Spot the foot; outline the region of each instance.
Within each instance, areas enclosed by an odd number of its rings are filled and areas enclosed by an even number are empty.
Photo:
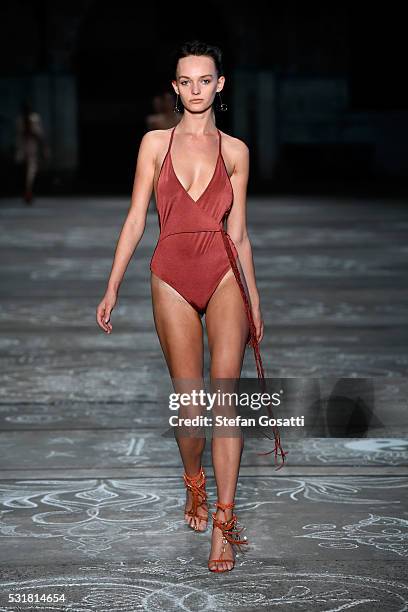
[[[230,570],[234,567],[235,559],[235,555],[232,545],[227,541],[225,544],[222,530],[215,525],[213,525],[211,548],[209,557],[208,568],[212,571],[217,571],[221,572]],[[218,509],[215,515],[218,521],[224,522],[232,518],[232,508],[228,508],[224,510]],[[212,559],[222,559],[222,561],[212,561]],[[223,551],[225,546],[225,553]]]
[[[192,508],[193,495],[191,491],[187,489],[186,494],[185,514],[184,516],[186,521],[190,527],[198,531],[205,531],[207,527],[208,523],[208,507],[206,503],[200,495],[199,498],[199,502],[202,502],[197,511],[198,516],[194,517],[186,513]]]
[[[27,205],[28,205],[32,204],[33,196],[32,192],[30,190],[26,190],[24,194],[24,200]]]

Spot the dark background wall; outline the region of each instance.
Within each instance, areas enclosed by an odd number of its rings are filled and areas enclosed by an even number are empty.
[[[152,111],[152,98],[157,92],[172,91],[170,53],[179,42],[199,38],[222,46],[227,80],[222,97],[230,111],[217,114],[218,127],[247,141],[253,159],[250,187],[253,191],[288,189],[338,189],[357,184],[390,191],[405,189],[408,166],[408,98],[404,81],[404,18],[402,5],[378,6],[361,3],[294,2],[274,3],[258,2],[244,3],[207,1],[202,8],[162,1],[143,5],[135,2],[19,0],[0,4],[0,141],[1,183],[4,194],[14,190],[14,121],[23,98],[28,96],[42,116],[52,152],[51,164],[40,178],[44,192],[65,191],[129,193],[139,142],[145,130],[145,116]]]

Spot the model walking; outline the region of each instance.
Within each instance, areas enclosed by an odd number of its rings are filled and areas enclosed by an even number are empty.
[[[45,162],[50,156],[50,150],[46,140],[41,117],[39,113],[33,111],[28,101],[24,101],[22,105],[21,112],[16,121],[16,138],[15,161],[24,166],[24,200],[27,205],[31,205],[34,197],[34,190],[35,180],[41,165],[42,158]]]
[[[213,102],[224,86],[221,51],[216,47],[195,41],[181,46],[175,58],[175,79],[171,82],[184,107],[184,114],[177,126],[166,130],[153,130],[144,135],[139,150],[130,209],[119,239],[106,293],[97,309],[97,322],[106,333],[113,331],[110,316],[116,303],[119,286],[131,257],[143,234],[149,202],[154,188],[160,227],[160,236],[150,262],[152,302],[155,325],[172,381],[203,380],[203,329],[201,317],[205,317],[211,361],[210,379],[236,379],[240,377],[246,345],[250,344],[254,349],[258,378],[264,375],[258,343],[262,340],[264,327],[256,281],[251,247],[246,228],[246,194],[249,166],[248,147],[240,140],[222,133],[215,127]],[[212,514],[213,524],[211,548],[208,568],[212,571],[229,571],[235,566],[235,549],[248,543],[239,530],[234,499],[244,441],[242,435],[224,437],[212,436],[211,449],[217,492],[216,512]],[[184,468],[183,476],[186,487],[185,521],[195,530],[204,531],[208,521],[206,476],[201,460],[206,441],[204,437],[176,436]],[[275,459],[279,451],[284,462],[285,453],[281,447],[278,433],[275,429]],[[226,219],[228,232],[223,228]]]

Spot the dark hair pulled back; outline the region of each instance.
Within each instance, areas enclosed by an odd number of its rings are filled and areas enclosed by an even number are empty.
[[[198,40],[194,40],[192,41],[188,41],[183,43],[178,47],[173,55],[173,71],[174,79],[176,79],[176,73],[178,61],[183,57],[187,57],[191,55],[211,57],[214,61],[218,76],[224,76],[224,72],[222,58],[222,51],[218,46],[209,44]]]

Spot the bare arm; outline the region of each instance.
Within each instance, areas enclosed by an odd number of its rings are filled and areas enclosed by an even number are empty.
[[[246,210],[247,188],[249,173],[249,150],[247,146],[243,141],[236,139],[235,164],[234,171],[231,177],[231,181],[234,192],[234,202],[227,220],[227,231],[234,243],[237,249],[241,266],[243,271],[249,294],[253,318],[257,333],[258,343],[262,340],[264,332],[264,325],[261,311],[259,294],[256,283],[255,272],[252,249],[247,229],[246,216]]]
[[[112,330],[112,326],[109,321],[111,312],[116,302],[118,292],[128,265],[136,248],[142,237],[145,229],[147,212],[153,189],[156,153],[155,136],[152,132],[147,132],[143,137],[140,144],[137,160],[130,206],[126,219],[122,227],[116,247],[112,266],[105,295],[97,309],[97,321],[100,327],[109,334]]]

